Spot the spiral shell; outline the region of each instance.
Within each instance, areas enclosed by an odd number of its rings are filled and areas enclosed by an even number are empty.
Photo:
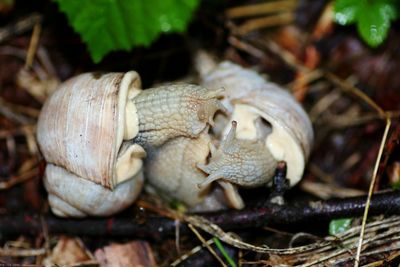
[[[136,197],[142,186],[143,180],[141,172],[142,166],[142,159],[146,153],[141,146],[123,141],[134,138],[138,132],[138,122],[136,108],[129,99],[133,99],[140,91],[140,78],[136,72],[132,71],[127,73],[111,73],[105,74],[87,73],[79,75],[63,83],[46,102],[39,117],[37,133],[38,144],[47,163],[45,174],[45,182],[49,195],[50,203],[57,203],[57,208],[53,209],[56,214],[64,216],[81,216],[85,214],[98,215],[108,215],[114,213],[130,204]],[[111,205],[107,208],[93,209],[91,203],[99,203],[110,198],[116,199],[121,192],[119,188],[120,183],[124,187],[125,193],[131,195],[128,199]],[[68,203],[63,211],[62,202]],[[72,187],[60,187],[61,183]],[[86,202],[81,199],[91,199]],[[61,182],[61,177],[66,180]]]

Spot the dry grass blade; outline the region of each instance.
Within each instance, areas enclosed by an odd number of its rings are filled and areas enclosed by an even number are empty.
[[[42,18],[41,15],[37,14],[38,13],[33,13],[27,17],[20,20],[14,24],[9,25],[1,29],[0,30],[0,43],[3,42],[9,38],[14,35],[20,34],[30,30],[31,29],[39,22],[40,22]]]
[[[191,230],[202,243],[210,252],[218,261],[223,267],[228,267],[215,251],[201,235],[193,226],[193,225],[189,223],[188,226]]]
[[[283,0],[279,1],[274,1],[256,4],[240,6],[227,9],[226,14],[229,18],[237,18],[251,16],[267,14],[274,13],[282,11],[294,10],[297,5],[297,1],[293,0]]]
[[[316,247],[329,245],[330,241],[326,241],[309,245],[286,249],[275,249],[264,246],[258,246],[251,244],[245,242],[239,239],[234,235],[223,231],[218,225],[212,223],[206,219],[200,216],[185,216],[184,220],[190,224],[191,224],[216,237],[222,241],[233,246],[237,248],[254,251],[261,253],[270,253],[280,255],[291,255],[305,252],[314,250]]]
[[[260,18],[252,19],[248,20],[239,26],[238,26],[236,30],[239,35],[244,35],[248,33],[258,29],[276,26],[288,24],[294,21],[294,14],[291,12],[284,12],[286,13],[275,14],[277,15],[272,15]]]
[[[197,246],[190,251],[191,252],[185,253],[185,254],[181,256],[169,265],[173,267],[179,265],[179,264],[198,252],[207,245],[209,246],[213,244],[214,243],[213,239],[210,239],[206,241],[206,242],[199,246]]]
[[[16,185],[24,182],[35,177],[38,173],[38,169],[36,168],[34,168],[21,174],[17,176],[13,176],[7,181],[0,182],[0,191],[9,189],[14,186]]]
[[[26,117],[26,116],[16,112],[15,111],[11,106],[2,99],[0,97],[0,115],[1,115],[5,117],[11,121],[15,122],[22,125],[27,124],[33,123],[33,120],[30,118]]]
[[[379,150],[374,169],[372,177],[370,184],[367,201],[366,202],[365,211],[363,216],[362,225],[360,233],[359,242],[355,259],[355,267],[358,267],[362,248],[364,234],[366,222],[367,220],[369,208],[376,180],[379,167],[380,160],[381,160],[384,148],[388,135],[389,129],[390,129],[391,121],[389,117],[387,117],[386,121],[386,125]]]
[[[33,63],[34,58],[36,53],[39,41],[41,29],[41,23],[39,22],[37,22],[34,27],[33,30],[32,35],[29,46],[27,54],[26,62],[25,63],[25,67],[31,67]]]
[[[294,0],[279,0],[277,1],[272,1],[264,3],[240,6],[228,9],[226,12],[227,18],[234,19],[255,16],[259,16],[261,17],[252,18],[245,20],[241,25],[237,26],[232,23],[232,31],[240,35],[244,35],[248,33],[259,29],[276,26],[289,24],[293,22],[295,17],[294,10],[296,9],[298,2]]]
[[[7,249],[0,248],[0,256],[3,257],[7,257],[5,256],[12,257],[22,257],[39,256],[44,255],[46,254],[46,250],[45,248],[33,249],[23,249],[5,248]]]
[[[32,132],[34,132],[36,128],[36,125],[25,125],[17,128],[6,130],[0,130],[0,139],[6,139],[11,136],[15,137],[16,136],[26,136],[27,131]]]

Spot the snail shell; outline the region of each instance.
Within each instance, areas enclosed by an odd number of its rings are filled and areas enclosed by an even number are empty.
[[[37,133],[38,144],[47,163],[45,174],[45,186],[49,193],[49,201],[55,214],[62,216],[70,216],[81,217],[85,215],[109,215],[123,209],[133,202],[142,187],[143,182],[142,169],[142,159],[146,154],[142,146],[123,141],[134,138],[138,132],[138,121],[136,109],[131,99],[140,93],[140,78],[136,72],[132,71],[127,73],[112,73],[104,74],[88,73],[79,75],[63,83],[46,102],[39,117]],[[107,205],[101,204],[108,199],[114,200]],[[122,195],[130,195],[123,199]]]
[[[199,70],[201,82],[202,86],[212,89],[219,88],[224,88],[223,94],[224,98],[223,103],[227,108],[230,121],[237,121],[237,125],[236,138],[246,140],[256,140],[259,129],[257,122],[261,120],[265,122],[262,128],[270,128],[265,131],[266,137],[262,140],[267,148],[276,160],[286,161],[287,165],[287,174],[291,185],[295,185],[301,178],[303,174],[306,162],[309,156],[313,140],[313,131],[311,123],[307,115],[303,109],[293,96],[275,84],[267,81],[260,75],[254,71],[245,69],[238,65],[228,61],[217,64],[206,54],[200,51],[197,58],[197,66]],[[230,128],[230,124],[225,121],[224,134],[226,135]]]

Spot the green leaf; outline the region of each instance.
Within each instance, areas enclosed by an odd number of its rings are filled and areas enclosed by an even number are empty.
[[[396,19],[398,16],[399,4],[399,0],[336,0],[334,7],[334,18],[337,23],[343,25],[348,25],[353,23],[357,23],[357,28],[359,33],[365,42],[372,47],[376,47],[382,43],[386,39],[390,26],[391,21]]]
[[[182,32],[186,30],[186,27],[197,5],[199,0],[94,0],[55,0],[59,5],[60,10],[66,14],[69,22],[75,31],[79,33],[82,39],[87,45],[93,61],[97,63],[110,51],[121,50],[129,50],[133,47],[142,45],[147,46],[157,38],[161,33]]]
[[[329,225],[329,234],[332,235],[336,235],[340,233],[344,232],[350,228],[352,220],[351,218],[344,218],[340,219],[332,220]]]
[[[356,20],[356,14],[358,7],[358,2],[363,0],[336,0],[334,6],[334,18],[337,23],[341,25],[348,25],[354,23]]]
[[[361,5],[358,12],[363,15],[358,15],[358,22],[357,27],[359,32],[365,41],[372,47],[376,47],[382,43],[386,39],[390,26],[390,20],[392,19],[394,7],[389,4],[371,1],[371,3],[367,1],[365,2],[369,4]]]

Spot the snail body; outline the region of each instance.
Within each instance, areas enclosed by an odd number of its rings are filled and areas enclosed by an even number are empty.
[[[257,140],[241,140],[236,138],[237,121],[233,121],[231,130],[222,142],[220,146],[212,155],[208,164],[198,163],[197,166],[202,170],[209,175],[206,180],[203,181],[199,184],[201,188],[209,184],[214,181],[221,179],[245,187],[256,187],[264,185],[268,183],[272,177],[277,166],[277,162],[268,149],[265,148],[264,143]]]
[[[204,182],[207,176],[202,170],[197,167],[198,164],[205,164],[210,153],[211,139],[206,128],[197,138],[189,138],[181,137],[172,140],[150,154],[145,163],[145,173],[147,181],[156,191],[167,199],[178,199],[188,206],[191,210],[202,211],[219,210],[227,207],[242,208],[244,203],[234,187],[228,186],[224,186],[219,189],[212,188],[210,185],[199,188],[197,185]]]
[[[217,99],[221,94],[221,90],[211,91],[203,87],[190,84],[172,84],[144,90],[133,100],[138,111],[139,121],[139,133],[134,141],[145,146],[150,146],[157,147],[176,137],[183,136],[192,138],[196,137],[205,129],[207,125],[213,123],[213,116],[217,110],[225,109]]]

